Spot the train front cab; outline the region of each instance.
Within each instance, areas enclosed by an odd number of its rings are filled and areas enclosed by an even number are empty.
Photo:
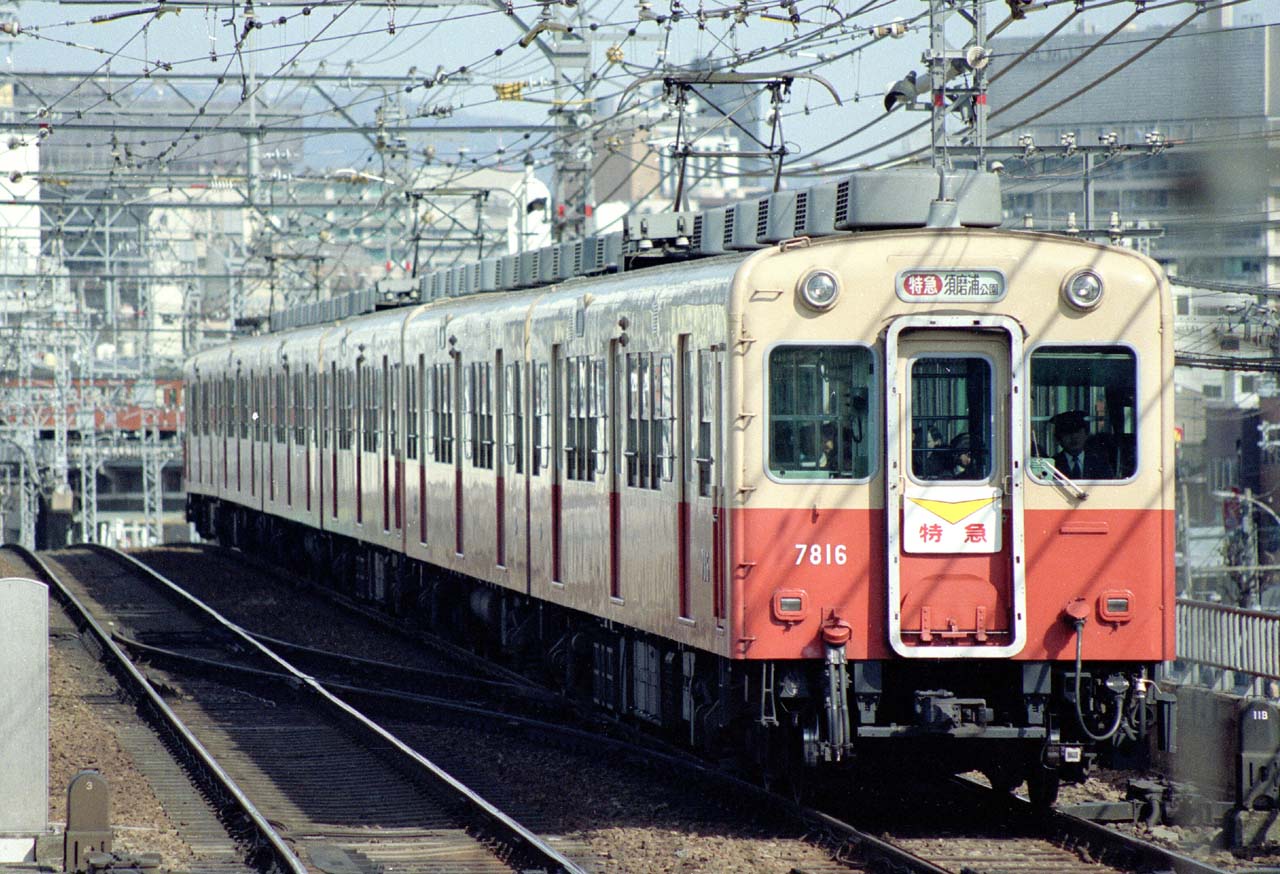
[[[738,658],[763,660],[781,675],[761,702],[789,715],[809,763],[848,758],[874,759],[878,747],[949,772],[979,767],[1003,784],[1029,777],[1043,788],[1085,772],[1094,740],[1142,731],[1149,722],[1151,668],[1173,655],[1171,377],[1168,289],[1151,263],[1130,253],[1046,237],[976,232],[908,232],[757,256],[741,273],[739,323],[753,330],[737,358],[745,410],[759,403],[761,426],[740,428],[743,481],[736,490],[732,565],[741,595]],[[1059,434],[1080,413],[1092,453],[1107,458],[1071,478],[1054,463]],[[1059,293],[1066,281],[1086,269],[1104,282],[1104,297],[1089,307],[1075,306]],[[804,302],[799,287],[818,270],[838,278],[842,296],[817,308]]]

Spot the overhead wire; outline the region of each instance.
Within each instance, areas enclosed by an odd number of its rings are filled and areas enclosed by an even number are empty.
[[[836,144],[834,142],[823,148],[833,148]],[[805,156],[810,159],[812,158],[813,152]],[[864,4],[864,7],[869,6],[873,4]]]

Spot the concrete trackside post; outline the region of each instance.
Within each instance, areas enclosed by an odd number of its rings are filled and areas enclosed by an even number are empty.
[[[34,859],[35,838],[48,831],[49,686],[48,677],[48,593],[46,585],[29,579],[0,578],[0,862],[20,862]]]

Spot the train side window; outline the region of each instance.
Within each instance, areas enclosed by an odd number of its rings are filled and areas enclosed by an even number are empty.
[[[698,496],[711,497],[714,483],[714,468],[716,461],[716,452],[712,441],[716,403],[716,387],[718,383],[717,356],[713,350],[698,350],[698,401],[696,462],[698,470]]]
[[[462,371],[462,457],[471,459],[471,466],[478,465],[476,459],[480,457],[480,453],[476,449],[476,444],[479,439],[479,430],[476,426],[475,415],[476,373],[476,366],[473,362],[467,369]]]
[[[306,425],[308,416],[307,379],[309,370],[293,373],[293,406],[292,410],[294,430],[294,444],[301,446],[306,442]]]
[[[598,358],[592,362],[592,393],[589,411],[592,423],[589,437],[591,458],[590,462],[596,473],[603,474],[607,471],[608,455],[608,446],[607,433],[609,414],[609,386],[607,372],[607,362],[605,358]]]
[[[645,353],[630,353],[626,357],[627,409],[626,449],[624,453],[627,460],[627,483],[628,487],[649,488],[649,413],[651,386],[649,375],[649,355]]]
[[[372,417],[371,428],[373,439],[372,451],[382,454],[388,442],[389,378],[389,366],[388,357],[384,355],[381,361],[381,365],[374,373],[371,409]]]
[[[351,405],[350,372],[345,369],[337,372],[338,438],[338,448],[344,451],[351,449]]]
[[[423,356],[419,355],[416,366],[412,365],[406,368],[405,400],[406,422],[405,455],[408,460],[418,460],[419,428],[419,406],[418,395],[419,375],[423,367]]]
[[[564,409],[565,417],[565,435],[564,440],[565,462],[565,472],[567,480],[582,480],[581,459],[583,455],[581,428],[584,412],[581,407],[583,375],[581,365],[584,359],[575,356],[566,358],[564,370],[566,384]]]
[[[778,345],[769,354],[768,469],[773,476],[784,479],[865,479],[870,475],[875,448],[874,429],[870,417],[874,408],[875,366],[871,350],[863,345]],[[702,395],[713,389],[719,375],[703,375]],[[710,437],[710,421],[699,427]]]
[[[307,444],[311,445],[316,441],[318,429],[316,417],[318,412],[318,378],[309,364],[305,366],[304,381],[305,398],[304,409],[304,438]]]
[[[674,403],[674,375],[673,360],[671,354],[629,353],[626,357],[627,405],[626,447],[624,454],[626,459],[627,485],[634,488],[660,489],[662,482],[671,480],[674,469],[673,415]]]
[[[229,436],[233,437],[238,436],[238,410],[239,404],[238,375],[233,377],[229,377],[227,381],[230,396],[229,427]]]
[[[330,371],[322,371],[319,376],[320,384],[320,414],[321,418],[319,428],[320,435],[319,439],[321,448],[327,450],[332,446],[332,437],[331,433],[333,410],[333,390],[332,367]]]
[[[185,435],[189,438],[199,437],[199,409],[198,382],[192,382],[186,393],[187,406],[184,412]]]
[[[1138,467],[1137,365],[1135,352],[1125,346],[1040,346],[1030,355],[1030,440],[1028,465],[1036,481],[1051,482],[1053,466],[1073,479],[1088,481],[1111,481],[1131,478]]]
[[[369,437],[369,452],[380,453],[383,448],[384,431],[383,418],[384,409],[383,398],[387,384],[387,371],[370,365],[366,388],[369,393],[369,401],[366,405],[366,414],[365,430]]]
[[[398,363],[391,365],[388,395],[389,454],[393,457],[400,457],[400,435],[401,425],[399,416],[400,410],[399,398],[402,381],[402,365]]]
[[[439,447],[439,455],[438,460],[442,463],[453,464],[454,432],[453,427],[454,415],[453,402],[455,387],[452,362],[437,366],[437,404],[436,408],[437,422],[436,434]]]
[[[505,448],[507,463],[514,465],[515,474],[524,474],[524,434],[523,398],[521,376],[521,366],[518,361],[506,365],[506,381],[505,385],[506,397],[504,415],[506,419]]]
[[[201,413],[199,391],[199,380],[191,382],[186,395],[185,425],[187,437],[195,438],[200,436],[200,419]]]
[[[439,389],[438,385],[439,375],[439,365],[433,364],[428,366],[426,373],[426,382],[424,386],[424,410],[425,430],[424,434],[425,444],[424,450],[427,458],[436,462],[440,461],[441,452],[439,426]]]
[[[532,380],[534,419],[533,424],[534,432],[533,436],[532,475],[537,475],[550,466],[550,433],[548,419],[548,413],[550,398],[550,387],[549,368],[546,363],[537,363],[536,368],[536,378]]]
[[[353,447],[356,465],[360,464],[359,455],[368,449],[370,439],[368,435],[369,419],[368,413],[369,403],[369,368],[362,361],[356,364],[354,375],[352,409]]]
[[[274,427],[274,441],[280,444],[285,444],[287,437],[288,381],[286,372],[282,370],[276,373],[275,386]]]
[[[675,457],[673,435],[674,411],[674,372],[672,355],[664,354],[656,359],[654,377],[654,393],[652,429],[654,435],[652,441],[653,451],[652,468],[654,481],[651,488],[660,488],[657,480],[670,481],[673,477]]]
[[[586,355],[566,359],[566,378],[567,384],[565,434],[566,477],[571,480],[594,481],[598,466],[600,438],[599,430],[603,425],[604,359],[594,361]]]
[[[467,449],[473,466],[484,469],[492,469],[494,465],[494,443],[492,405],[492,363],[481,361],[471,362],[467,372],[467,380],[464,386],[464,406],[467,430]]]
[[[454,459],[453,450],[454,445],[453,410],[454,386],[452,364],[444,363],[437,366],[436,386],[437,392],[435,413],[436,419],[437,461],[441,463],[452,464]]]

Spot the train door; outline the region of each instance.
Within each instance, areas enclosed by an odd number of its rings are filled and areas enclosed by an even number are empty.
[[[1020,651],[1026,642],[1022,515],[1022,468],[1015,451],[1022,445],[1021,328],[1004,317],[909,317],[894,322],[886,337],[887,458],[886,505],[892,515],[886,526],[890,644],[900,656],[926,658],[1010,656]]]
[[[562,508],[563,448],[564,373],[565,367],[562,346],[556,343],[552,348],[551,398],[550,417],[551,452],[550,460],[551,492],[551,578],[553,582],[564,583],[562,560]]]
[[[509,564],[515,580],[522,577],[527,592],[529,584],[529,574],[527,556],[528,532],[528,476],[526,387],[527,368],[523,361],[516,360],[504,364],[504,377],[502,385],[503,405],[501,413],[504,423],[502,435],[504,460],[502,489],[504,510],[498,517],[498,523],[504,531],[504,564]]]
[[[724,352],[718,348],[692,350],[685,348],[681,337],[682,380],[681,418],[687,424],[681,451],[682,463],[679,529],[682,554],[679,561],[680,616],[691,619],[710,602],[711,612],[718,627],[723,627],[726,613],[725,556],[726,545],[723,500],[723,471],[722,389],[724,370]]]

